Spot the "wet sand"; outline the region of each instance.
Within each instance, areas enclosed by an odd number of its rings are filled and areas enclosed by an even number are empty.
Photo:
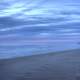
[[[80,50],[78,49],[74,50],[72,50],[59,52],[46,54],[36,55],[35,56],[23,57],[13,59],[1,60],[0,61],[0,80],[80,80]]]

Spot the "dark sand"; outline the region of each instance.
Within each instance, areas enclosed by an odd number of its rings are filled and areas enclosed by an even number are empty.
[[[0,80],[80,80],[80,51],[79,49],[77,50],[64,51],[62,52],[54,53],[39,55],[29,57],[25,57],[12,59],[4,60],[0,60]]]

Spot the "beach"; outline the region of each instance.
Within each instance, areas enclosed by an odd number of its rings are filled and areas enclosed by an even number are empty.
[[[10,59],[6,59],[0,60],[0,80],[80,80],[80,49],[74,49],[76,50],[71,50],[58,52],[46,54],[34,55],[32,56],[22,57]]]

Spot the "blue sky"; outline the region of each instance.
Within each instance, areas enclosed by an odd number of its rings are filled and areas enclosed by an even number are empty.
[[[80,2],[79,0],[25,0],[0,0],[0,58],[7,57],[23,55],[30,55],[45,52],[55,51],[67,49],[77,48],[79,47],[78,43],[80,38]]]

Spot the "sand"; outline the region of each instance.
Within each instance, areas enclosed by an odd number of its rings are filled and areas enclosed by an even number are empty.
[[[59,52],[46,54],[37,55],[33,56],[25,57],[16,58],[12,59],[0,60],[0,80],[80,80],[80,50],[78,49],[74,50],[72,50]]]

